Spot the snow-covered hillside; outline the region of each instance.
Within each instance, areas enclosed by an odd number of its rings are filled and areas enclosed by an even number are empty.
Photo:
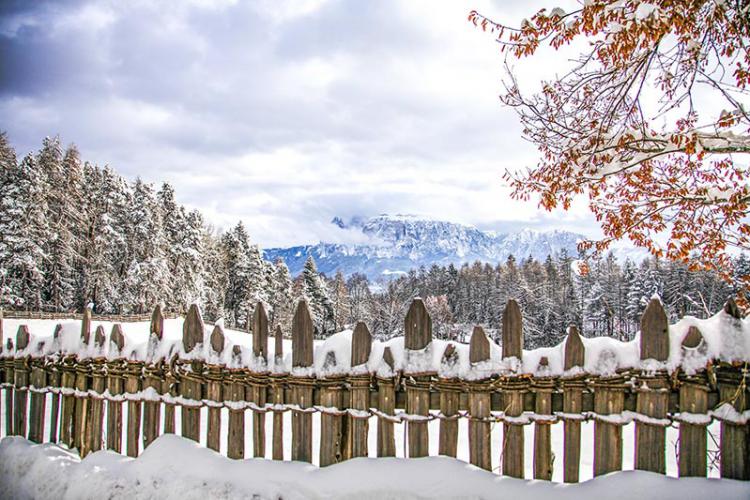
[[[322,242],[316,245],[297,246],[289,248],[272,248],[264,251],[267,260],[284,259],[293,276],[300,272],[308,256],[313,255],[319,270],[330,276],[340,269],[347,276],[357,272],[366,274],[370,280],[401,274],[420,266],[456,264],[477,261],[496,263],[503,261],[510,255],[520,259],[530,256],[540,260],[564,250],[571,255],[577,255],[577,242],[584,236],[560,230],[543,232],[527,229],[516,233],[494,234],[469,226],[449,222],[432,220],[410,215],[381,215],[366,219],[355,217],[347,223],[337,216],[331,221],[344,232],[354,232],[366,236],[365,242],[355,244]]]

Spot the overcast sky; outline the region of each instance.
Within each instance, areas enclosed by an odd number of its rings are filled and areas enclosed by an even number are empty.
[[[0,3],[0,128],[7,131],[20,156],[39,147],[43,136],[59,134],[65,143],[75,142],[86,160],[111,166],[127,177],[174,184],[179,201],[201,210],[209,222],[225,228],[243,219],[254,241],[268,247],[337,239],[330,218],[385,213],[411,213],[503,231],[521,227],[574,229],[595,236],[594,224],[583,203],[568,214],[538,212],[535,202],[512,202],[501,178],[503,170],[529,167],[537,161],[534,147],[523,140],[515,113],[499,104],[503,59],[493,38],[466,22],[471,8],[514,25],[550,3],[495,1],[347,1],[326,0],[237,2],[220,0],[162,1],[35,2],[6,0]],[[530,89],[565,65],[559,55],[545,54],[518,64]]]

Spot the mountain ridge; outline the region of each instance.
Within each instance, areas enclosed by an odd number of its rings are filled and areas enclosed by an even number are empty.
[[[577,255],[577,244],[584,236],[573,232],[560,230],[540,231],[527,228],[517,232],[501,233],[480,230],[473,226],[444,221],[434,220],[410,214],[383,214],[373,217],[353,217],[347,222],[337,215],[330,222],[340,229],[344,238],[350,230],[360,237],[365,235],[365,243],[339,243],[321,242],[317,244],[264,249],[264,257],[269,260],[283,259],[293,276],[301,271],[308,256],[312,255],[320,272],[330,276],[340,270],[346,276],[356,273],[363,273],[372,281],[404,274],[410,270],[423,266],[452,264],[457,265],[478,261],[494,264],[505,261],[512,254],[519,260],[529,256],[541,260],[564,251],[571,255]]]

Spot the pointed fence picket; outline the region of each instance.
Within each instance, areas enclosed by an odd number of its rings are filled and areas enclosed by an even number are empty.
[[[6,435],[21,435],[42,443],[48,427],[49,440],[77,448],[82,456],[103,447],[121,453],[124,432],[126,454],[134,457],[163,433],[175,433],[175,408],[181,407],[181,436],[201,441],[201,407],[207,407],[206,446],[238,460],[245,457],[245,412],[252,413],[252,456],[265,457],[266,413],[272,413],[271,447],[273,460],[284,460],[284,413],[291,411],[291,460],[313,461],[312,413],[322,413],[318,464],[325,466],[372,453],[380,457],[396,456],[395,425],[406,424],[406,456],[415,458],[429,455],[429,421],[439,419],[438,453],[455,457],[458,453],[458,420],[468,419],[469,462],[491,471],[493,454],[499,457],[503,475],[524,478],[524,426],[533,424],[533,478],[552,479],[551,426],[563,423],[563,481],[579,481],[582,445],[594,448],[594,476],[623,469],[623,424],[635,420],[634,468],[666,474],[666,426],[679,425],[679,476],[707,476],[707,424],[721,420],[720,469],[722,477],[750,480],[748,425],[750,418],[747,362],[713,362],[700,369],[663,369],[671,351],[668,319],[661,303],[654,298],[648,305],[641,321],[640,366],[662,367],[651,370],[620,369],[600,375],[586,373],[587,351],[576,326],[571,326],[562,348],[563,375],[549,375],[549,358],[541,356],[533,373],[523,372],[523,319],[519,305],[510,299],[503,310],[501,359],[493,359],[493,344],[481,327],[474,328],[468,348],[469,366],[481,375],[462,380],[455,369],[460,359],[455,345],[448,342],[439,354],[432,338],[432,320],[422,299],[414,299],[406,315],[403,358],[397,364],[390,345],[373,357],[373,338],[366,324],[359,321],[353,330],[350,359],[339,359],[333,350],[325,355],[323,372],[316,375],[314,367],[314,325],[308,302],[300,300],[292,324],[291,374],[284,371],[283,332],[278,325],[274,331],[273,352],[269,351],[269,319],[264,304],[256,304],[252,320],[252,352],[231,345],[231,367],[221,363],[229,342],[220,325],[207,334],[199,309],[191,305],[184,322],[182,344],[168,359],[159,357],[165,316],[158,306],[150,317],[148,361],[134,359],[126,349],[122,327],[117,322],[108,336],[100,325],[91,337],[91,312],[82,314],[80,341],[90,355],[81,357],[60,351],[60,325],[47,346],[35,342],[26,324],[3,344],[3,319],[10,315],[0,313],[0,386],[5,392]],[[681,359],[706,355],[703,333],[694,325],[680,342]],[[724,308],[731,335],[743,335],[741,311],[731,299]],[[581,422],[594,420],[594,443],[582,443]],[[501,449],[492,449],[491,427],[503,422]],[[592,364],[611,362],[617,354],[604,348]],[[429,359],[440,359],[440,374],[424,370]],[[368,433],[377,433],[376,450],[368,449]],[[481,369],[494,361],[505,367],[501,372]],[[47,393],[51,393],[49,422],[46,418]],[[227,426],[222,425],[222,408],[228,409]],[[123,403],[128,402],[127,422],[123,422]],[[24,318],[46,318],[45,314],[25,314]],[[370,418],[376,417],[377,428],[369,429]]]

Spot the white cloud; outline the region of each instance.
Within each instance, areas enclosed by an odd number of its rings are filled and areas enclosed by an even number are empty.
[[[0,25],[0,47],[5,55],[0,86],[0,119],[20,153],[38,147],[43,136],[57,133],[78,145],[85,159],[113,166],[127,176],[174,183],[179,200],[202,211],[210,222],[225,227],[243,219],[255,241],[267,246],[314,242],[331,237],[329,222],[333,216],[371,215],[385,212],[418,213],[486,228],[521,224],[589,231],[595,226],[582,203],[566,216],[544,214],[531,202],[512,201],[501,179],[502,171],[534,165],[536,150],[521,138],[521,128],[512,110],[500,108],[497,96],[501,87],[502,57],[492,38],[465,20],[472,7],[511,23],[541,8],[522,2],[355,2],[310,0],[306,2],[125,2],[113,1],[70,4],[24,3],[18,12],[6,12]],[[565,65],[558,56],[551,55],[522,67],[529,86]]]

